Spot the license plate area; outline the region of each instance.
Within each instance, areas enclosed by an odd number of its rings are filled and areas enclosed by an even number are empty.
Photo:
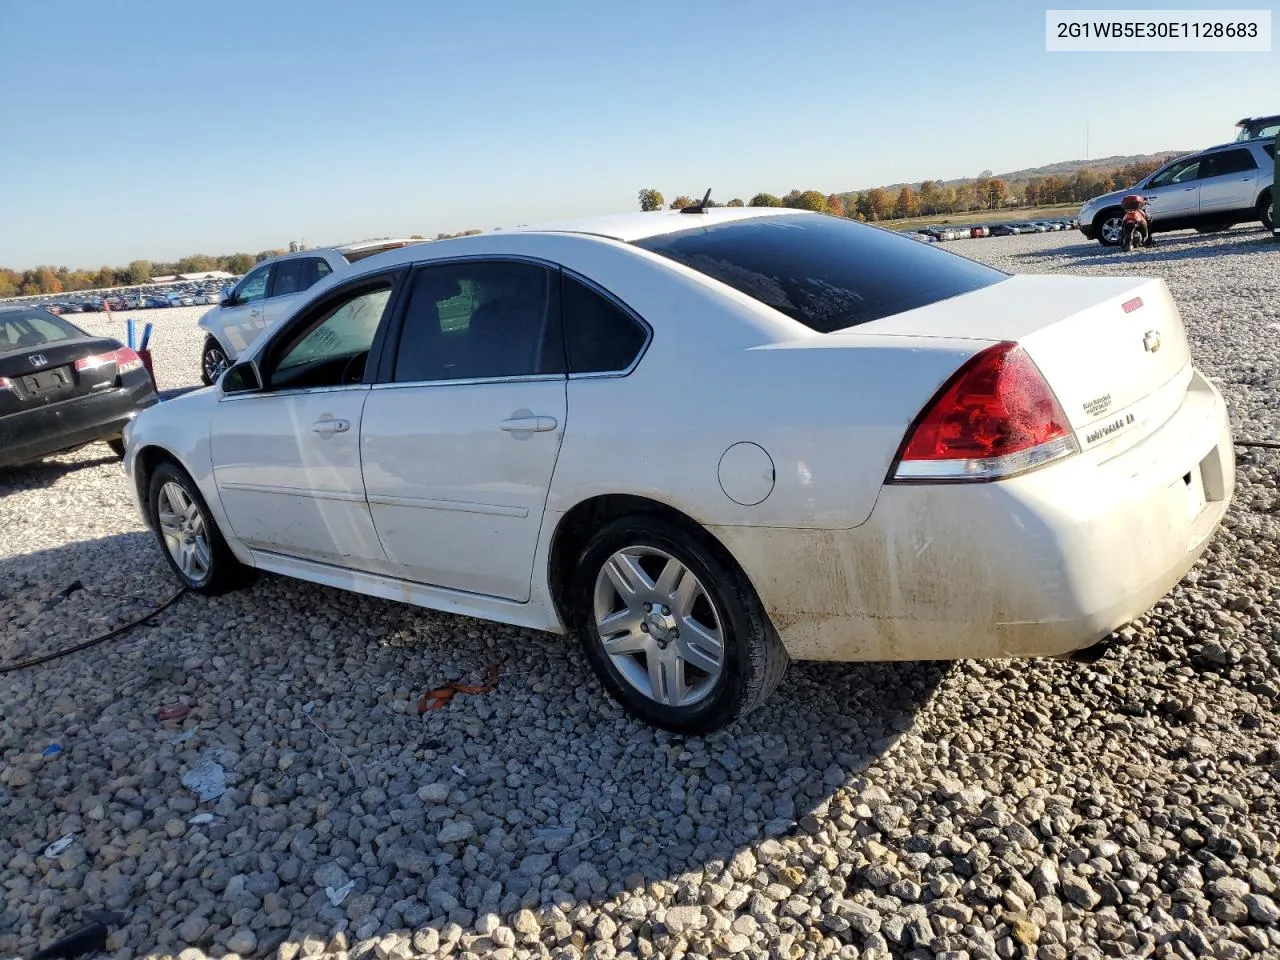
[[[30,397],[40,397],[59,392],[68,388],[72,385],[69,367],[60,367],[31,374],[23,375],[20,380],[24,393]]]

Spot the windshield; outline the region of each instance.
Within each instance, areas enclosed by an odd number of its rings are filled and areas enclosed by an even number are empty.
[[[818,214],[796,214],[746,219],[641,239],[636,245],[680,263],[724,283],[821,333],[828,333],[921,307],[999,282],[1008,274],[891,231],[837,217]]]
[[[58,316],[44,311],[33,311],[0,312],[0,352],[38,348],[50,343],[78,338],[84,336],[83,332]]]

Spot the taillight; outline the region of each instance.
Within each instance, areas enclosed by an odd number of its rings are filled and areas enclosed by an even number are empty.
[[[10,379],[5,377],[0,377],[0,390],[12,390],[12,383]]]
[[[135,350],[128,347],[123,347],[110,352],[80,358],[75,361],[74,366],[77,371],[95,370],[108,365],[115,365],[118,374],[123,374],[140,368],[144,365]]]
[[[987,348],[966,362],[923,410],[909,432],[889,477],[890,482],[987,481],[1008,477],[1073,454],[1079,449],[1062,407],[1037,366],[1017,343],[1003,342]]]

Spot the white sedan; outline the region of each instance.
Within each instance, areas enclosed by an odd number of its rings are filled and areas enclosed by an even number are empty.
[[[1058,656],[1090,645],[1148,609],[1187,572],[1216,530],[1234,489],[1233,443],[1223,398],[1193,365],[1177,308],[1162,280],[1010,275],[877,227],[797,210],[716,208],[619,216],[410,246],[314,286],[305,304],[267,330],[217,384],[145,410],[128,431],[126,465],[140,509],[184,585],[209,594],[230,587],[249,567],[494,621],[577,636],[605,687],[635,716],[669,729],[702,733],[725,725],[767,698],[791,659],[880,660]]]

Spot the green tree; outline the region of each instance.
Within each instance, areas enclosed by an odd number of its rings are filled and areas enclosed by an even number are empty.
[[[236,253],[227,258],[225,269],[229,272],[236,275],[243,275],[253,268],[255,260],[252,255],[245,253]]]
[[[789,207],[816,212],[827,212],[827,198],[816,190],[807,190],[802,192],[793,190],[784,199],[784,204]]]
[[[197,273],[210,271],[216,269],[216,261],[211,257],[205,254],[195,254],[181,259],[178,263],[178,273]]]
[[[103,265],[93,278],[93,284],[95,288],[107,288],[115,286],[116,280],[115,271],[108,267]]]
[[[665,204],[665,198],[661,192],[652,188],[640,189],[638,196],[641,211],[645,212],[649,212],[661,210]]]
[[[767,193],[758,193],[749,201],[748,205],[752,207],[779,207],[783,205],[781,199],[774,195]]]
[[[694,205],[696,202],[689,197],[684,195],[680,195],[670,203],[670,209],[675,210],[679,210]]]
[[[147,260],[135,260],[130,262],[127,270],[129,283],[136,285],[145,284],[151,275],[151,263]]]
[[[734,198],[729,201],[724,205],[727,207],[744,207],[744,201],[739,198]]]

